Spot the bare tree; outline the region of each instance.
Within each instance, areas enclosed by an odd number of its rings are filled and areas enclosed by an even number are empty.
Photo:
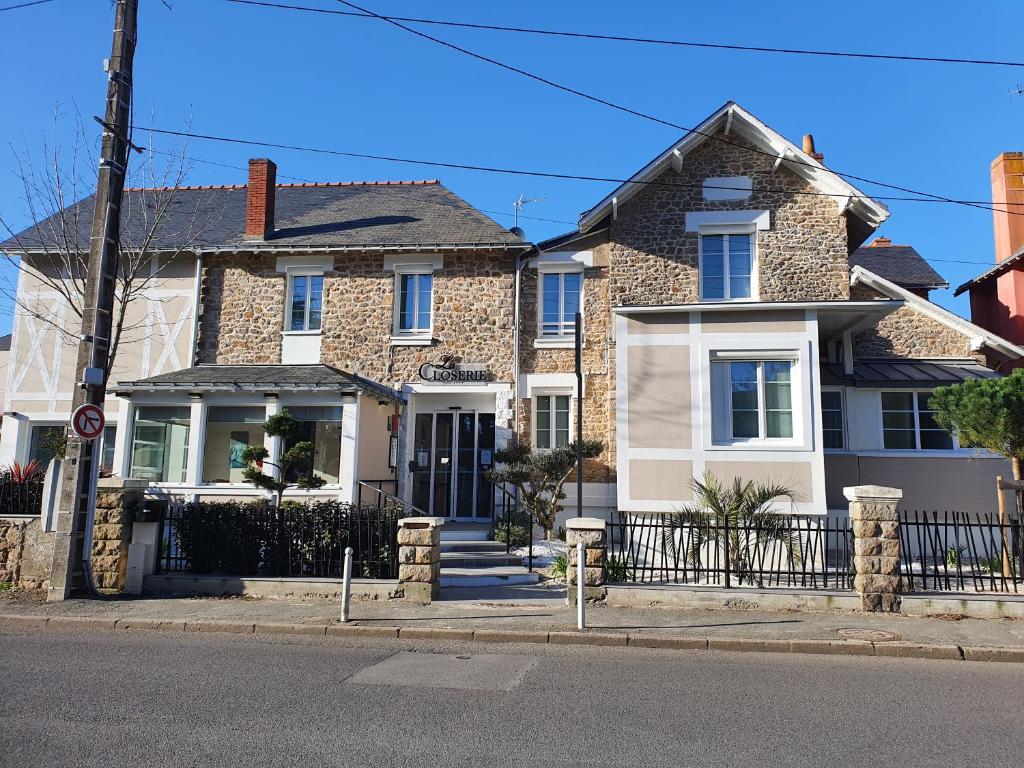
[[[17,233],[0,214],[0,232],[5,232],[13,243],[10,253],[0,254],[21,273],[27,273],[43,287],[60,295],[71,315],[62,319],[55,318],[28,295],[20,295],[16,285],[0,287],[22,312],[54,328],[69,343],[76,343],[81,324],[89,249],[89,228],[93,211],[92,195],[95,190],[98,142],[90,136],[80,115],[76,113],[73,137],[65,149],[57,138],[59,114],[55,115],[54,137],[50,142],[44,138],[35,150],[27,144],[21,151],[11,146],[17,164],[14,173],[21,186],[23,202],[32,225]],[[209,209],[207,196],[191,196],[186,200],[180,189],[192,169],[184,144],[170,152],[133,146],[122,208],[112,337],[106,375],[110,374],[121,343],[133,340],[133,334],[145,326],[145,320],[132,319],[131,306],[141,300],[155,300],[147,295],[177,256],[192,251],[205,230],[217,219]]]

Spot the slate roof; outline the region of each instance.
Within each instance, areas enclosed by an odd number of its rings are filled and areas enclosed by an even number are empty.
[[[959,286],[954,292],[954,296],[958,296],[970,289],[987,281],[997,277],[1012,269],[1024,267],[1024,247],[1023,247],[1009,257],[991,267],[981,274]]]
[[[894,245],[876,246],[871,245],[858,248],[850,257],[850,267],[859,266],[896,284],[909,289],[938,289],[948,287],[948,282],[938,274],[913,247],[908,245]]]
[[[276,185],[275,233],[265,241],[245,240],[246,186],[182,187],[175,189],[132,189],[125,192],[123,207],[123,236],[139,243],[154,216],[155,206],[169,206],[154,240],[160,249],[237,247],[262,249],[308,247],[348,248],[398,246],[455,246],[526,247],[523,240],[471,206],[436,180],[405,182],[370,182]],[[58,214],[1,243],[0,250],[16,253],[39,248],[46,242],[52,246],[61,230]],[[94,200],[91,195],[65,211],[66,222],[77,221],[79,247],[87,248]]]
[[[294,365],[228,365],[205,364],[175,371],[135,381],[119,381],[113,389],[118,392],[149,391],[234,391],[249,390],[272,391],[286,390],[301,391],[328,391],[344,393],[366,392],[392,401],[405,402],[400,394],[381,383],[322,364]]]
[[[956,360],[860,359],[854,361],[853,376],[845,376],[843,363],[822,364],[821,384],[826,385],[844,385],[868,388],[880,387],[891,388],[928,388],[946,385],[972,379],[999,378],[999,374],[974,361]]]

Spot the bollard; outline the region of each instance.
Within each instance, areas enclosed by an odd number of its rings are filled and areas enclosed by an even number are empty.
[[[346,547],[343,568],[343,584],[342,607],[342,622],[346,623],[350,621],[350,599],[353,551],[352,547]]]
[[[576,548],[577,556],[577,625],[579,630],[583,630],[586,628],[585,623],[585,564],[586,557],[584,544],[582,540],[577,542]]]

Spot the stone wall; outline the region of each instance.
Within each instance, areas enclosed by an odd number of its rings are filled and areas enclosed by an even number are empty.
[[[585,341],[583,353],[584,387],[584,437],[599,440],[605,444],[605,452],[600,458],[584,461],[584,478],[586,482],[607,483],[615,481],[615,437],[614,430],[613,351],[614,343],[610,330],[612,319],[608,288],[608,269],[610,245],[604,244],[594,248],[594,266],[584,270],[583,302]],[[575,373],[575,353],[573,348],[535,348],[534,342],[538,336],[539,282],[537,268],[524,268],[521,278],[521,332],[520,365],[522,374]],[[532,402],[524,393],[520,403],[519,433],[525,439],[532,444]],[[575,421],[570,427],[575,437]]]
[[[971,350],[971,341],[970,337],[908,306],[904,306],[882,319],[873,327],[858,334],[854,341],[854,353],[857,358],[975,358],[984,364],[984,357]],[[853,300],[875,300],[890,298],[864,286],[855,286],[850,294]]]
[[[202,306],[199,327],[198,360],[203,363],[230,364],[275,364],[280,362],[286,285],[285,275],[277,272],[275,256],[266,254],[217,254],[204,257],[201,288]]]
[[[53,534],[42,532],[39,517],[27,517],[23,518],[0,518],[0,583],[27,589],[44,589],[48,587],[53,550]]]
[[[748,209],[770,211],[770,230],[757,232],[756,244],[760,299],[766,301],[809,300],[841,300],[849,297],[848,243],[845,216],[839,215],[837,201],[829,197],[793,193],[818,191],[783,165],[773,171],[774,159],[746,148],[750,144],[734,134],[727,139],[743,146],[733,146],[709,140],[685,157],[681,174],[670,168],[654,181],[679,187],[649,185],[619,207],[618,217],[611,225],[611,303],[644,305],[692,303],[698,301],[698,233],[685,231],[685,212]],[[748,199],[734,201],[704,201],[701,188],[705,178],[745,175],[752,179],[753,193]]]
[[[129,548],[136,512],[142,505],[145,481],[123,480],[119,478],[101,478],[98,485],[93,530],[93,542],[91,560],[91,570],[95,586],[99,589],[119,593],[125,590]]]

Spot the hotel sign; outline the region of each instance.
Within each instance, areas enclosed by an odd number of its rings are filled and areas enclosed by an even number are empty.
[[[456,363],[453,355],[442,355],[440,364],[424,363],[419,370],[419,375],[422,381],[444,383],[469,383],[486,382],[491,380],[491,376],[486,366],[481,364],[470,364]]]

